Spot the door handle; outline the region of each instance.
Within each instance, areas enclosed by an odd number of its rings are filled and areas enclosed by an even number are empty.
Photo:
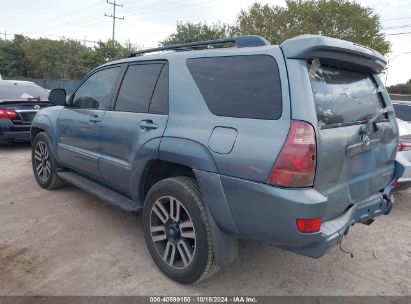
[[[90,115],[89,120],[89,121],[91,124],[95,124],[101,122],[101,120],[98,115]]]
[[[157,129],[158,127],[158,125],[157,124],[152,121],[154,120],[142,120],[140,123],[140,128],[143,129]]]

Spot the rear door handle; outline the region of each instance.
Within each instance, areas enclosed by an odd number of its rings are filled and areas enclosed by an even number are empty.
[[[101,122],[101,120],[98,115],[92,114],[94,115],[90,115],[89,120],[90,123],[92,124],[96,124],[100,122]]]
[[[157,129],[158,127],[158,125],[151,120],[142,120],[140,123],[140,128],[143,129]]]

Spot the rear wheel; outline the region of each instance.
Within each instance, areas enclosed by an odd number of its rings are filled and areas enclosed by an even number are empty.
[[[44,132],[39,132],[35,137],[33,141],[32,148],[32,164],[34,175],[38,184],[42,187],[46,189],[53,189],[61,187],[65,184],[56,174],[57,165],[54,158],[53,152],[50,148],[49,140]]]
[[[203,280],[211,276],[218,269],[214,261],[209,223],[206,212],[197,183],[192,178],[184,177],[176,177],[160,181],[151,188],[147,196],[143,212],[143,223],[146,242],[150,253],[154,261],[163,273],[175,281],[185,284],[192,284]]]

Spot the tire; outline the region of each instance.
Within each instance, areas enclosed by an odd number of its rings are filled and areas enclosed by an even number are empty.
[[[146,243],[151,256],[160,270],[171,279],[183,284],[194,284],[211,277],[218,269],[214,259],[210,229],[207,214],[200,190],[194,179],[187,177],[173,177],[158,182],[149,191],[146,198],[143,211],[143,226]]]
[[[58,167],[54,157],[53,150],[49,147],[51,147],[50,142],[48,138],[44,132],[39,132],[35,137],[32,143],[32,166],[34,175],[38,184],[43,188],[49,190],[59,188],[65,185],[65,182],[57,176],[56,171]]]

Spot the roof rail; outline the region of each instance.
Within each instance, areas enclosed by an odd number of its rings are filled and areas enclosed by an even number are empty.
[[[137,51],[132,53],[129,57],[133,57],[140,56],[144,54],[154,52],[171,50],[172,51],[185,51],[193,49],[191,48],[210,46],[231,44],[235,44],[237,48],[246,47],[255,47],[260,46],[271,45],[266,39],[259,36],[253,35],[248,36],[238,36],[231,38],[211,40],[171,45],[160,47],[143,50]]]

